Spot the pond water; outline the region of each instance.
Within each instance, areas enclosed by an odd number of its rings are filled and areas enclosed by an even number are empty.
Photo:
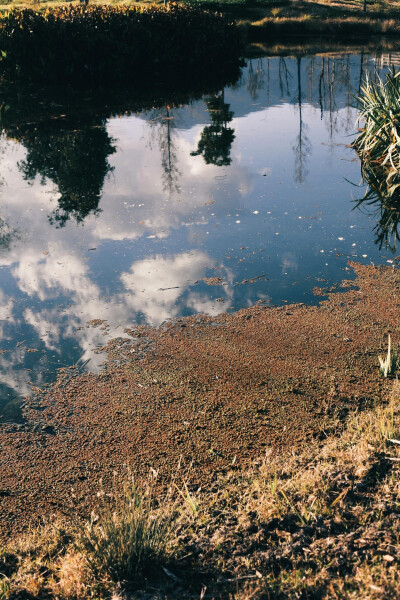
[[[0,171],[0,410],[3,420],[19,420],[19,400],[33,388],[55,379],[57,368],[75,365],[97,371],[105,357],[93,352],[111,337],[124,335],[124,328],[141,322],[155,326],[169,319],[200,312],[215,315],[261,302],[267,305],[295,302],[317,303],[320,299],[312,293],[315,286],[329,286],[353,275],[347,264],[350,258],[365,263],[393,263],[395,249],[377,243],[376,215],[353,207],[366,190],[360,184],[360,164],[354,151],[348,145],[355,137],[357,112],[351,105],[366,72],[372,77],[387,68],[391,56],[336,54],[305,57],[251,58],[244,66],[239,80],[233,85],[184,104],[171,103],[156,109],[130,111],[128,115],[92,112],[85,102],[81,114],[53,102],[51,113],[42,113],[38,101],[32,113],[13,114],[12,103],[3,102]]]

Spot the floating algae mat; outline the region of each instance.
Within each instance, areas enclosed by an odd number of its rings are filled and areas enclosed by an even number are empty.
[[[103,356],[95,351],[112,337],[125,335],[124,329],[137,323],[157,326],[166,320],[197,313],[214,315],[260,303],[267,305],[295,302],[316,303],[321,299],[314,294],[314,287],[327,288],[353,275],[347,265],[349,258],[366,264],[396,264],[396,249],[375,243],[376,214],[355,204],[367,190],[357,186],[361,179],[359,158],[349,145],[354,140],[357,113],[352,100],[367,72],[372,79],[387,69],[391,56],[325,54],[320,56],[260,58],[248,60],[235,84],[184,99],[141,101],[110,105],[85,97],[74,110],[56,103],[37,102],[38,91],[31,88],[33,112],[17,111],[15,102],[2,101],[0,240],[0,306],[1,316],[0,361],[0,412],[4,421],[21,419],[19,400],[36,387],[54,380],[59,367],[100,369]]]

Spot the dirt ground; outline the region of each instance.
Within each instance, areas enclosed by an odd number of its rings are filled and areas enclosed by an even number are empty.
[[[141,478],[154,468],[167,480],[184,472],[189,485],[211,489],[218,475],[231,468],[245,467],[264,455],[268,448],[284,453],[295,452],[313,440],[322,440],[344,420],[349,411],[373,405],[380,400],[383,380],[380,376],[377,355],[386,351],[388,331],[395,346],[400,344],[400,272],[397,268],[365,266],[351,263],[358,278],[346,284],[346,291],[329,294],[329,299],[311,307],[301,304],[273,307],[258,306],[214,318],[198,315],[171,322],[158,329],[136,327],[129,331],[131,338],[114,340],[107,348],[108,360],[104,373],[74,376],[73,370],[62,370],[56,384],[27,399],[24,405],[25,424],[0,424],[0,532],[5,536],[47,519],[52,515],[88,514],[100,487],[108,487],[114,476],[128,467]]]

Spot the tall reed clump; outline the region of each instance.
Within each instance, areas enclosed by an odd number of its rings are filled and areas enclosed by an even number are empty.
[[[386,75],[385,81],[379,78],[374,83],[367,79],[362,86],[360,93],[356,99],[359,110],[359,120],[362,124],[361,132],[353,143],[354,147],[361,159],[361,172],[364,181],[368,186],[365,196],[356,202],[358,207],[376,207],[378,222],[376,227],[377,241],[381,247],[384,244],[395,250],[397,240],[399,239],[398,228],[400,216],[400,72],[392,71]]]
[[[166,6],[143,8],[132,6],[95,5],[87,7],[69,5],[37,11],[31,9],[13,10],[3,16],[0,21],[0,73],[9,80],[37,81],[55,83],[72,83],[76,84],[146,82],[156,85],[164,81],[184,79],[198,79],[238,64],[242,49],[241,38],[235,26],[224,19],[220,14],[208,12],[192,6],[187,7],[171,3]]]

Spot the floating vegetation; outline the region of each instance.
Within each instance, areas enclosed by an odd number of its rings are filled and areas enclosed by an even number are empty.
[[[362,177],[368,188],[363,198],[357,201],[356,207],[374,207],[378,221],[375,228],[376,240],[380,248],[384,245],[395,251],[399,235],[398,228],[400,216],[400,72],[391,71],[386,77],[385,81],[379,78],[376,82],[371,82],[368,78],[361,87],[361,91],[357,99],[357,104],[360,110],[359,120],[363,122],[363,126],[359,135],[352,145],[360,156]]]
[[[222,15],[171,3],[164,7],[120,7],[94,5],[86,8],[72,5],[46,9],[40,12],[30,9],[12,10],[0,20],[0,68],[4,77],[13,80],[17,79],[58,83],[68,82],[88,85],[94,83],[158,81],[165,80],[196,79],[238,63],[242,49],[241,38],[235,26],[227,22]]]

